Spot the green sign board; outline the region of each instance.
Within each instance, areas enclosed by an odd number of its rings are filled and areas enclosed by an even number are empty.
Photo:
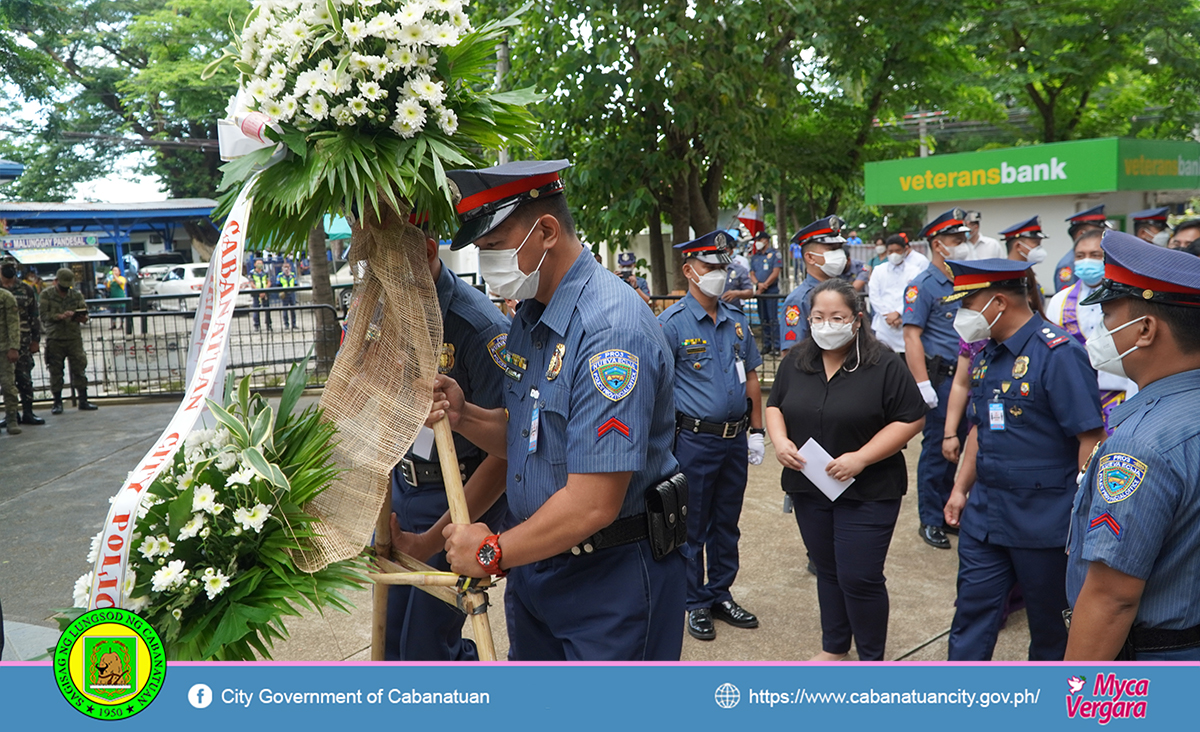
[[[868,163],[865,168],[866,200],[867,205],[892,205],[1035,196],[1065,195],[1130,190],[1160,190],[1200,188],[1200,143],[1111,138],[1103,138],[1041,145]]]

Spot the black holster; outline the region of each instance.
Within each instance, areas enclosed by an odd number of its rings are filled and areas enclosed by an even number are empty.
[[[645,500],[648,534],[654,560],[660,560],[687,542],[687,534],[688,486],[686,477],[680,472],[668,479],[646,489],[644,496]]]

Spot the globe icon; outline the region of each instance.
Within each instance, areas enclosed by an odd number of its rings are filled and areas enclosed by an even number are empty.
[[[715,690],[715,700],[718,706],[724,709],[732,709],[740,702],[740,692],[738,688],[730,683],[723,683]]]

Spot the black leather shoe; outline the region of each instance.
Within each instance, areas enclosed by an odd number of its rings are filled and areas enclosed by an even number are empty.
[[[54,415],[61,415],[63,412],[63,405],[62,401],[55,401],[50,412]]]
[[[713,619],[722,621],[739,628],[756,628],[760,625],[757,617],[737,604],[734,600],[727,600],[713,605],[711,610]]]
[[[37,416],[31,411],[25,411],[20,417],[21,424],[34,425],[45,425],[45,420]]]
[[[944,533],[950,535],[959,535],[959,527],[953,527],[945,524],[941,527]]]
[[[922,538],[928,545],[941,549],[951,549],[951,544],[941,527],[929,525],[922,525],[919,532]]]
[[[688,611],[687,626],[688,631],[691,636],[699,640],[711,640],[715,639],[715,631],[710,610],[706,608],[700,608],[694,610]]]

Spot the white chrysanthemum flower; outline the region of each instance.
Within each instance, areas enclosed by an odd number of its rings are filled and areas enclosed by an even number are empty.
[[[196,488],[193,497],[192,512],[208,511],[210,514],[216,501],[216,492],[212,487],[207,484],[202,484]],[[232,476],[228,482],[233,482]]]
[[[182,527],[178,536],[178,541],[183,541],[197,536],[201,530],[206,524],[206,518],[204,512],[199,512],[194,514],[190,520]]]
[[[332,95],[340,95],[345,94],[351,91],[353,86],[353,78],[349,73],[345,73],[338,75],[330,75],[326,80],[323,86],[325,91]]]
[[[389,35],[391,31],[397,27],[397,23],[392,16],[385,12],[381,12],[367,22],[366,29],[368,34],[380,38],[385,38]]]
[[[333,108],[333,115],[337,124],[343,126],[348,126],[355,123],[355,118],[346,105],[340,104]]]
[[[382,0],[358,0],[361,7],[372,7],[379,4]]]
[[[286,92],[285,80],[283,78],[271,77],[266,80],[265,89],[269,98],[277,98]]]
[[[380,86],[380,84],[374,81],[361,82],[359,86],[360,95],[370,101],[376,101],[388,97],[388,91]]]
[[[361,117],[365,115],[369,112],[369,107],[368,100],[361,96],[357,96],[348,100],[347,105],[351,113],[356,117]]]
[[[127,573],[122,584],[122,594],[123,598],[128,598],[132,593],[136,584],[136,574],[131,568]]]
[[[386,57],[374,57],[371,66],[371,72],[374,76],[376,80],[382,79],[385,75],[394,70],[394,65]]]
[[[139,548],[139,552],[147,559],[153,559],[158,553],[158,543],[156,537],[151,536],[144,539]]]
[[[471,29],[471,25],[468,17],[463,11],[451,12],[449,18],[449,23],[461,33],[468,33]]]
[[[282,104],[273,100],[265,102],[260,109],[264,114],[273,120],[280,120],[285,112],[284,108]]]
[[[227,472],[232,469],[237,463],[237,457],[236,453],[229,451],[224,451],[218,454],[215,464],[218,469],[223,472]],[[289,97],[294,102],[295,100]]]
[[[275,78],[284,79],[288,74],[288,70],[286,65],[281,63],[276,62],[271,65],[270,72],[271,77]],[[208,430],[210,433],[210,440],[216,434],[217,430]]]
[[[193,481],[192,467],[190,465],[185,467],[184,471],[179,475],[177,483],[180,491],[184,491],[192,485]]]
[[[225,510],[225,505],[221,503],[214,503],[211,512],[213,516],[218,516]]]
[[[414,23],[403,25],[396,39],[402,43],[408,45],[421,45],[428,42],[429,34],[429,25],[426,21],[422,20]]]
[[[226,481],[227,486],[239,484],[248,486],[250,481],[254,478],[255,474],[252,468],[248,466],[244,466],[229,476]]]
[[[135,613],[139,613],[148,607],[150,603],[147,596],[126,598],[124,602],[125,609]]]
[[[455,45],[459,39],[459,33],[457,29],[454,25],[448,23],[438,24],[433,26],[430,32],[429,41],[432,45],[439,47],[443,47]]]
[[[254,78],[246,85],[246,92],[254,99],[261,99],[267,95],[266,86],[267,88],[267,80],[260,78]]]
[[[444,86],[442,82],[434,82],[427,76],[422,74],[413,77],[408,84],[414,96],[423,101],[433,104],[440,104],[445,98]]]
[[[406,121],[396,118],[390,127],[391,130],[401,137],[407,139],[412,137],[421,130],[420,126],[413,125]]]
[[[251,24],[246,29],[250,33],[251,37],[260,39],[266,36],[269,32],[271,19],[267,13],[260,13]]]
[[[440,129],[447,135],[454,135],[458,127],[458,118],[456,113],[450,109],[442,109],[438,111],[437,119],[437,123]]]
[[[157,542],[156,550],[156,554],[160,556],[169,556],[173,550],[175,545],[166,534],[162,534],[155,537]]]
[[[397,121],[401,122],[418,130],[423,127],[426,117],[425,111],[420,102],[414,99],[405,99],[397,104],[395,109]]]
[[[299,19],[295,19],[284,23],[280,31],[282,39],[293,44],[305,43],[309,41],[311,36],[309,29],[306,23]]]
[[[323,120],[329,115],[329,106],[324,96],[317,94],[313,94],[308,100],[304,107],[305,112],[313,119],[319,121]],[[227,468],[222,469],[227,471]]]
[[[343,22],[342,27],[343,34],[352,45],[355,45],[362,41],[367,35],[367,29],[366,24],[361,18],[355,18],[350,20]]]
[[[394,14],[395,21],[404,26],[412,25],[420,21],[424,18],[425,7],[424,3],[416,2],[407,2],[401,9],[397,10]]]
[[[372,57],[357,53],[353,53],[350,60],[349,69],[354,72],[365,73],[371,71],[371,61]]]
[[[432,71],[436,63],[438,56],[423,50],[416,55],[416,68],[425,71]]]
[[[211,527],[205,526],[199,533],[200,538],[208,538],[211,533]]]
[[[387,58],[393,63],[406,70],[412,69],[416,63],[416,55],[409,47],[398,47],[394,46],[389,48]]]
[[[203,579],[204,589],[206,592],[209,600],[212,600],[224,590],[230,586],[229,577],[218,570],[211,568],[207,568],[204,573]]]
[[[429,7],[437,11],[451,13],[461,11],[462,5],[460,0],[428,0]]]
[[[103,537],[103,530],[92,538],[89,552],[86,561],[90,564],[94,564],[98,558],[101,546],[101,542]]]
[[[234,520],[240,524],[247,531],[253,529],[256,533],[260,533],[265,522],[271,515],[268,507],[264,504],[258,503],[253,508],[247,509],[243,507],[236,509],[233,515]]]
[[[73,606],[80,608],[87,608],[93,579],[93,572],[90,571],[78,578],[74,585],[73,592]]]
[[[174,560],[156,571],[152,578],[152,590],[156,592],[162,592],[185,583],[189,572],[185,567],[185,562],[181,560]]]
[[[325,58],[317,63],[317,70],[325,74],[333,73],[334,67],[332,59]]]
[[[172,615],[176,620],[180,620],[182,615],[182,610],[178,608],[172,610]]]

